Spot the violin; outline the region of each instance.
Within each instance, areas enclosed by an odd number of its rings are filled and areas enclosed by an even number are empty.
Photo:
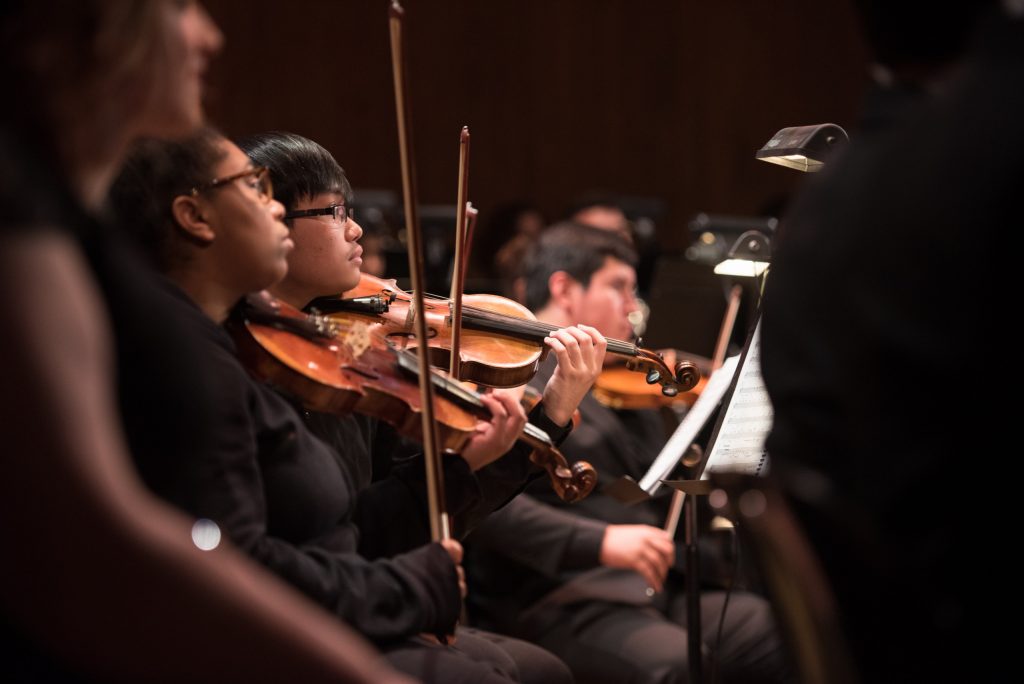
[[[543,339],[559,327],[539,321],[524,305],[497,295],[477,294],[463,296],[463,307],[459,378],[492,387],[512,387],[524,384],[534,375],[547,349]],[[409,294],[397,287],[396,282],[363,274],[357,287],[339,297],[318,298],[311,306],[329,317],[339,314],[351,315],[380,326],[383,334],[405,348],[415,344],[410,334],[414,316]],[[693,362],[683,359],[672,370],[660,355],[628,342],[608,339],[608,352],[623,357],[628,370],[644,373],[647,384],[658,384],[662,393],[669,397],[694,389],[700,378],[700,372]],[[449,299],[433,296],[425,299],[431,364],[446,369],[450,367],[449,351],[451,336],[451,303]]]
[[[361,321],[335,316],[308,315],[265,292],[250,294],[234,312],[228,326],[237,344],[240,358],[255,375],[297,396],[311,410],[334,413],[358,413],[383,420],[407,437],[422,441],[423,435],[420,428],[421,396],[418,385],[418,367],[415,357],[392,346],[385,338]],[[477,420],[491,415],[476,391],[439,373],[431,372],[430,379],[435,391],[434,407],[441,447],[457,453],[474,434]],[[597,482],[596,473],[589,463],[579,460],[570,466],[544,431],[528,423],[518,439],[532,447],[531,461],[545,470],[557,495],[569,503],[587,497]]]
[[[700,395],[707,381],[707,374],[701,366],[710,363],[691,356],[691,360],[702,370],[700,380],[692,389],[670,396],[664,394],[654,385],[647,384],[642,377],[631,371],[622,364],[607,365],[601,372],[592,389],[592,394],[597,401],[612,409],[658,409],[664,407],[691,407]],[[676,350],[669,349],[657,352],[670,364],[674,364],[679,354]]]

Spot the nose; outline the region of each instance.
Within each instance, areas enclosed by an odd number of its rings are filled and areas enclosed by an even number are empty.
[[[640,307],[636,292],[630,289],[626,294],[625,303],[625,310],[627,314],[629,314],[640,310]]]
[[[286,212],[282,203],[276,200],[271,200],[268,205],[271,216],[278,221],[282,221]]]
[[[224,43],[224,35],[205,9],[197,3],[195,6],[198,13],[198,21],[200,25],[200,32],[203,38],[202,44],[207,57],[211,57],[219,53]]]
[[[346,229],[346,239],[351,242],[355,242],[361,238],[363,234],[363,230],[359,224],[355,220],[350,218],[347,222]]]

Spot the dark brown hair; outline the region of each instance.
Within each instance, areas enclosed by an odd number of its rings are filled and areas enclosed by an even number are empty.
[[[219,144],[226,139],[220,132],[210,127],[203,127],[196,133],[181,141],[145,139],[135,143],[110,190],[109,201],[113,221],[127,234],[133,237],[160,270],[167,270],[179,257],[171,239],[176,229],[171,207],[175,198],[213,180],[215,167],[226,155]]]
[[[638,258],[632,247],[617,233],[568,222],[555,225],[546,230],[532,246],[525,259],[522,272],[525,283],[525,306],[535,311],[545,306],[550,299],[549,282],[551,275],[562,270],[587,288],[593,274],[604,266],[606,258],[610,257],[635,267]]]

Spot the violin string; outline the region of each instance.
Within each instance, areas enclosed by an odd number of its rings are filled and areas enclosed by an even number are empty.
[[[450,378],[436,373],[432,373],[433,382],[437,388],[478,410],[484,408],[484,404],[474,392],[454,382]],[[415,357],[410,350],[393,348],[397,355],[408,363],[400,363],[401,367],[418,376],[418,365],[411,365]]]
[[[511,334],[531,334],[542,338],[561,328],[548,323],[518,317],[464,304],[463,311],[464,317],[490,323],[496,330],[507,332]],[[638,356],[638,351],[636,345],[616,339],[608,338],[608,350],[616,354],[630,356]],[[447,302],[449,298],[425,292],[424,297],[437,302]]]
[[[544,322],[522,319],[475,307],[467,306],[463,308],[465,313],[473,314],[468,318],[474,318],[491,323],[497,328],[513,332],[525,332],[546,336],[560,328]],[[631,355],[637,354],[635,345],[614,339],[608,339],[608,349],[615,353]]]

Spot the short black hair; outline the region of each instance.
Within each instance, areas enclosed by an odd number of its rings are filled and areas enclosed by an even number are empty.
[[[525,284],[525,306],[535,311],[545,306],[550,299],[549,282],[551,275],[559,271],[564,271],[587,288],[593,274],[604,266],[607,257],[612,257],[635,268],[637,261],[636,251],[617,233],[570,222],[563,222],[548,228],[535,242],[525,258],[522,271]]]
[[[108,206],[113,222],[126,233],[133,236],[159,269],[166,270],[173,258],[169,248],[169,240],[174,231],[173,202],[175,197],[189,194],[192,189],[213,180],[215,167],[227,154],[218,145],[226,138],[213,127],[204,127],[189,137],[179,141],[144,139],[134,144],[118,176],[111,187]]]
[[[329,152],[316,142],[297,134],[280,131],[270,131],[249,136],[236,142],[256,165],[269,167],[276,200],[280,201],[288,212],[295,210],[298,202],[322,193],[337,192],[344,196],[347,205],[353,200],[353,191],[343,169]]]

